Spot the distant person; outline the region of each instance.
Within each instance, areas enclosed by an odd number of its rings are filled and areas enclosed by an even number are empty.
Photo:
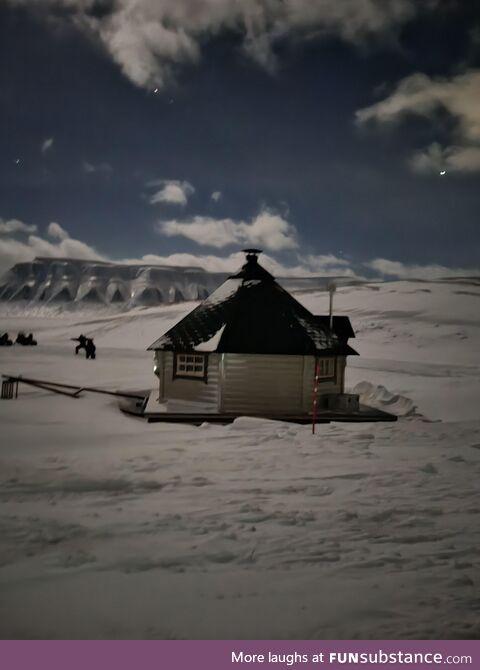
[[[72,341],[78,341],[79,344],[76,346],[75,351],[76,356],[82,348],[86,351],[87,338],[82,334],[79,337],[75,338],[71,338]]]
[[[26,344],[30,345],[31,346],[35,346],[37,345],[37,341],[33,338],[33,333],[29,333],[26,337]]]
[[[85,347],[86,355],[86,359],[95,359],[96,357],[96,347],[93,342],[93,339],[89,338],[86,338],[86,343]]]
[[[16,340],[15,341],[16,344],[24,345],[25,343],[26,338],[25,335],[22,331],[20,331],[17,336]]]

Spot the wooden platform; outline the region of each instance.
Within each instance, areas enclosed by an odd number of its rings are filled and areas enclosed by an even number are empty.
[[[145,413],[146,400],[142,402],[128,399],[121,399],[118,404],[122,412],[142,418],[150,423],[181,423],[193,425],[199,425],[203,423],[228,424],[244,414],[199,413],[179,412],[175,413],[169,412]],[[332,421],[345,422],[362,422],[397,421],[397,416],[361,404],[359,412],[350,412],[319,411],[316,418],[316,424],[327,423]],[[250,412],[247,416],[271,420],[301,424],[312,424],[312,418],[310,414],[303,414],[294,415],[286,414],[256,415]]]

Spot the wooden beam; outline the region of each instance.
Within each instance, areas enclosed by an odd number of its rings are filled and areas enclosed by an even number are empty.
[[[84,387],[68,384],[30,378],[27,378],[22,376],[2,375],[2,378],[20,383],[25,383],[31,385],[42,385],[50,387],[53,392],[53,387],[63,389],[70,389],[75,391],[75,394],[71,394],[65,393],[65,395],[70,395],[70,397],[78,397],[78,394],[82,391],[120,397],[130,398],[140,400],[144,400],[145,396],[137,394],[106,390],[94,387]]]

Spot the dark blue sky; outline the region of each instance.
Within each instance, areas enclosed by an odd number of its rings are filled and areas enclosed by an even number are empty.
[[[271,248],[271,254],[286,265],[298,265],[297,256],[330,254],[351,259],[354,264],[381,257],[407,264],[438,264],[456,268],[478,267],[479,231],[480,169],[413,170],[411,158],[435,142],[446,148],[472,139],[459,138],[459,117],[442,105],[427,114],[403,115],[393,123],[355,124],[355,113],[390,97],[403,79],[415,73],[450,79],[479,67],[475,24],[480,27],[475,9],[460,10],[455,2],[445,11],[432,11],[398,26],[395,39],[382,35],[358,45],[336,35],[280,40],[275,46],[279,67],[273,75],[244,53],[241,31],[225,30],[200,40],[201,61],[178,66],[175,80],[154,93],[154,84],[135,85],[97,40],[67,21],[54,25],[30,11],[28,2],[21,10],[13,3],[0,7],[0,216],[4,222],[14,219],[36,226],[41,237],[49,222],[56,221],[71,234],[110,258],[140,257],[147,253],[165,256],[178,252],[226,256],[244,246],[241,241],[223,246],[201,245],[184,235],[166,236],[153,229],[157,221],[173,220],[188,224],[195,217],[250,222],[263,208],[275,213],[295,229],[296,249]],[[186,205],[148,202],[161,180],[187,181],[195,188]],[[53,137],[53,143],[42,152],[42,142]],[[218,202],[210,198],[213,191],[222,192]]]

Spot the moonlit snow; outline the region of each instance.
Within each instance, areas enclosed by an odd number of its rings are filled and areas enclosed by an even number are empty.
[[[399,415],[397,423],[319,425],[313,437],[310,427],[241,417],[230,426],[149,424],[120,413],[113,397],[88,395],[76,400],[22,386],[19,400],[1,400],[0,617],[1,638],[469,638],[480,636],[480,516],[479,320],[480,282],[454,280],[442,282],[397,282],[340,288],[335,295],[335,313],[349,315],[358,338],[352,343],[361,356],[348,359],[346,383],[361,393],[363,401]],[[194,306],[191,302],[119,313],[100,311],[57,314],[46,309],[2,317],[1,330],[33,332],[39,346],[0,348],[0,372],[115,389],[153,389],[152,355],[144,349]],[[73,336],[94,336],[98,357],[94,362],[74,355]],[[303,292],[296,295],[313,313],[327,313],[328,293]]]

